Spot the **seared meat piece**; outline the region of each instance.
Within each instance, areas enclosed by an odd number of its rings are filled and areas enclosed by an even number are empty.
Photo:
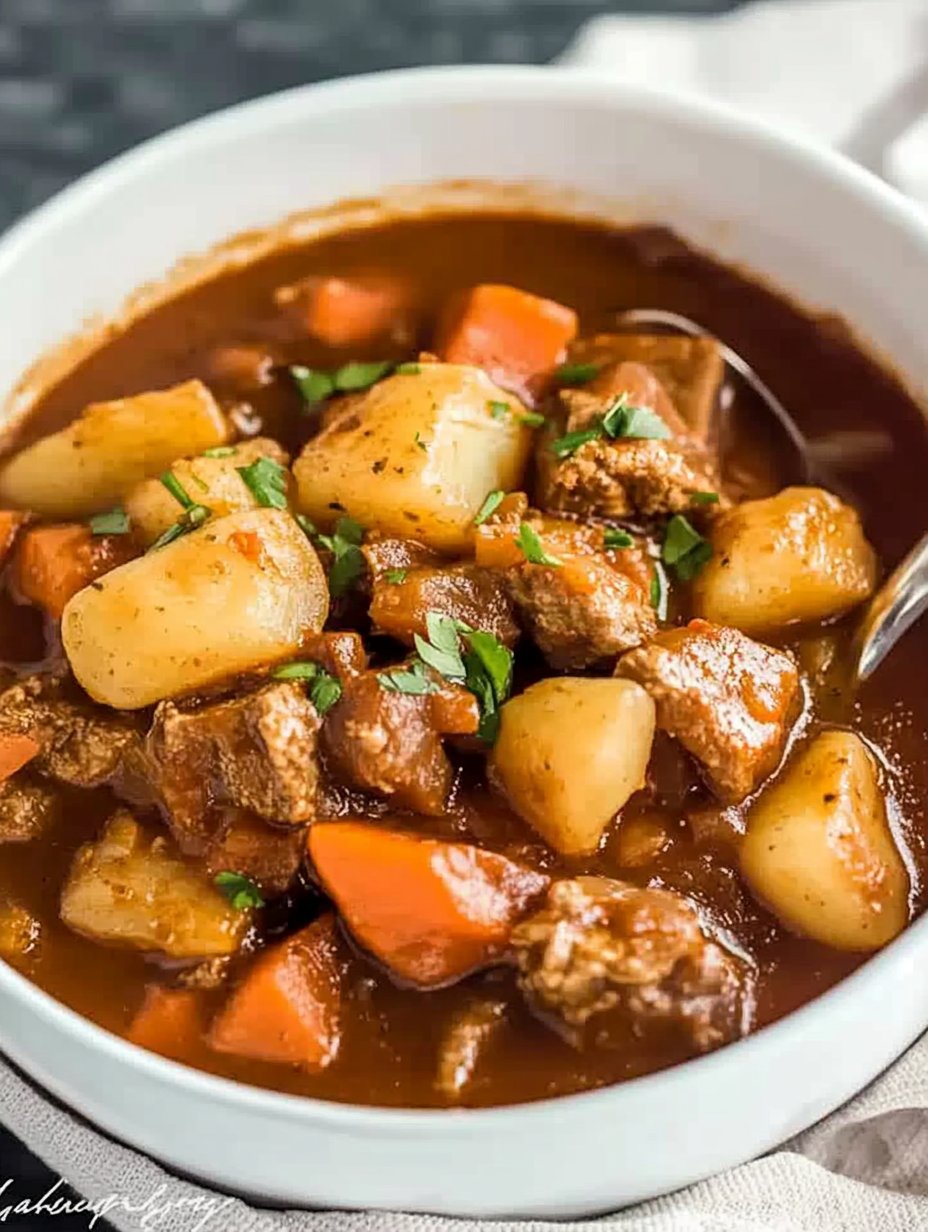
[[[588,667],[613,658],[647,640],[657,632],[657,619],[649,594],[651,569],[643,550],[635,546],[604,551],[602,528],[543,517],[531,512],[523,518],[512,512],[478,527],[476,546],[477,561],[497,566],[525,627],[552,666],[559,669]],[[540,537],[545,553],[560,563],[548,565],[529,562],[516,543],[522,520],[528,523]]]
[[[29,766],[36,771],[71,786],[89,788],[108,783],[117,787],[126,767],[139,753],[141,738],[132,720],[86,703],[70,700],[64,680],[55,677],[38,675],[25,678],[0,693],[0,733],[26,734],[38,742],[41,750]]]
[[[457,1102],[462,1100],[474,1079],[481,1060],[506,1021],[507,1003],[501,999],[478,999],[454,1015],[442,1038],[435,1084],[437,1090],[447,1099]]]
[[[30,782],[20,776],[16,776],[0,784],[0,844],[11,842],[25,842],[39,837],[54,823],[59,814],[59,802],[56,793],[42,784]]]
[[[636,363],[621,363],[604,369],[596,379],[584,388],[562,390],[559,395],[560,413],[552,416],[552,428],[540,437],[537,455],[540,503],[545,510],[574,513],[578,515],[621,518],[636,515],[650,516],[706,510],[699,493],[719,491],[720,483],[714,458],[700,442],[688,434],[687,427],[660,382],[648,368]],[[596,426],[618,397],[624,395],[629,406],[648,409],[662,421],[670,434],[664,439],[601,436],[580,444],[567,457],[559,458],[551,449],[555,439]]]
[[[403,541],[381,541],[365,549],[372,576],[371,619],[376,629],[412,647],[415,633],[427,638],[426,615],[431,609],[473,628],[490,633],[507,646],[513,646],[520,635],[504,580],[498,574],[473,563],[447,564],[426,552],[403,551]],[[381,565],[381,561],[404,559],[411,560],[407,565]]]
[[[177,986],[184,989],[210,991],[220,987],[226,982],[231,972],[232,962],[231,957],[221,956],[208,959],[182,969],[174,979]]]
[[[279,829],[242,810],[228,810],[221,831],[209,845],[206,854],[206,864],[211,876],[227,870],[241,873],[257,885],[266,899],[285,893],[297,874],[304,855],[306,836],[304,828]]]
[[[347,782],[392,800],[395,805],[425,814],[441,815],[452,784],[452,767],[442,747],[442,735],[470,735],[476,733],[480,721],[476,699],[468,691],[442,682],[437,693],[413,694],[399,692],[382,683],[382,678],[405,671],[400,666],[381,673],[368,672],[344,684],[341,698],[327,714],[323,730],[323,743],[332,771]]]
[[[16,967],[23,967],[29,964],[37,955],[41,940],[42,928],[40,921],[22,905],[0,894],[0,958]]]
[[[68,927],[92,940],[178,959],[207,958],[235,953],[249,925],[251,913],[234,908],[203,874],[188,865],[165,836],[148,832],[125,810],[110,817],[99,839],[78,849],[62,893],[61,918]]]
[[[515,927],[511,939],[518,963],[520,986],[531,1004],[574,1044],[620,1047],[639,1037],[676,1038],[694,1053],[705,1052],[739,1037],[748,1029],[752,1007],[751,980],[745,965],[704,934],[696,909],[682,896],[662,889],[642,888],[596,876],[556,882],[550,889],[545,907]]]
[[[570,363],[602,365],[604,369],[621,363],[630,362],[646,366],[662,385],[690,434],[705,443],[714,436],[714,421],[719,392],[724,375],[724,363],[718,343],[714,338],[663,335],[625,334],[602,334],[580,340],[571,348]]]
[[[299,684],[282,681],[269,684],[257,691],[187,712],[169,701],[159,704],[148,739],[148,752],[155,769],[155,779],[175,833],[184,850],[195,853],[201,842],[215,834],[215,819],[208,816],[212,804],[232,804],[276,823],[298,825],[312,819],[317,781],[316,740],[321,720]]]
[[[348,631],[336,631],[316,634],[305,640],[302,653],[303,657],[317,663],[327,672],[342,681],[346,680],[364,671],[367,665],[367,655],[362,638],[357,633]]]
[[[671,734],[697,759],[712,791],[725,803],[737,803],[753,792],[778,765],[802,703],[799,676],[793,659],[786,653],[755,642],[737,630],[694,619],[687,627],[662,632],[651,642],[621,658],[615,673],[637,681],[649,691],[657,706],[658,726]]]

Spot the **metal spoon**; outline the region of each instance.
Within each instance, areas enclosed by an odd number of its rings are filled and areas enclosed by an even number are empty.
[[[864,610],[854,636],[849,676],[853,687],[867,679],[905,633],[928,609],[928,537],[927,533],[884,583]],[[742,356],[717,339],[726,366],[754,392],[775,419],[791,454],[796,473],[804,483],[823,482],[833,488],[838,485],[824,478],[822,461],[831,448],[827,440],[816,444],[808,442],[786,408]],[[620,327],[640,327],[695,336],[712,336],[710,332],[686,316],[660,309],[641,308],[617,313],[616,320]],[[841,451],[846,462],[849,452],[868,457],[892,447],[889,438],[861,432],[843,440]]]

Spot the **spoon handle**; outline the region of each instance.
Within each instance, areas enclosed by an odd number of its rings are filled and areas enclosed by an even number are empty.
[[[858,681],[866,680],[910,627],[928,608],[928,533],[905,558],[872,599],[862,618],[855,636],[855,673]]]

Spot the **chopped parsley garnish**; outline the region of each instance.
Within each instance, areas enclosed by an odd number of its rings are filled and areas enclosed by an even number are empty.
[[[579,430],[567,433],[551,442],[550,449],[560,460],[570,456],[586,443],[602,438],[603,433],[601,427],[592,428]]]
[[[480,526],[491,516],[503,501],[505,494],[502,490],[494,490],[489,493],[484,500],[477,514],[472,521],[475,526]]]
[[[264,900],[257,885],[246,876],[240,873],[232,871],[221,871],[214,876],[214,884],[236,910],[244,911],[250,908],[258,908],[264,906]]]
[[[629,404],[626,393],[622,393],[613,400],[598,422],[588,428],[568,433],[552,442],[550,448],[558,458],[562,459],[572,455],[579,448],[590,441],[607,437],[614,439],[667,439],[671,434],[670,429],[656,413],[648,408]]]
[[[257,501],[259,505],[279,509],[287,509],[287,472],[281,464],[266,456],[262,456],[249,466],[236,468],[238,473]]]
[[[487,404],[488,409],[495,420],[500,420],[507,416],[511,409],[510,404],[504,401],[498,400],[490,400]]]
[[[399,375],[418,375],[421,371],[421,365],[417,362],[405,362],[397,365],[394,371]]]
[[[310,698],[319,715],[324,715],[340,698],[342,691],[340,682],[314,662],[306,661],[295,661],[274,669],[271,674],[274,678],[282,680],[298,680],[311,681]]]
[[[473,629],[436,610],[429,610],[426,615],[427,639],[416,634],[415,644],[419,659],[419,668],[424,663],[453,683],[463,685],[476,697],[480,708],[480,723],[477,735],[490,745],[495,741],[499,724],[498,710],[508,696],[511,685],[513,655],[511,651],[489,632]]]
[[[352,361],[335,370],[331,378],[335,389],[340,392],[356,392],[368,389],[394,370],[395,365],[393,361],[374,361],[370,362]]]
[[[271,677],[282,680],[306,680],[315,678],[319,670],[318,664],[307,661],[295,661],[275,668],[271,673]]]
[[[158,537],[148,550],[152,551],[161,548],[203,525],[212,512],[209,508],[193,501],[172,471],[168,471],[160,476],[160,481],[182,507],[183,511],[177,520]]]
[[[667,575],[660,561],[653,561],[654,571],[650,587],[650,601],[659,619],[663,621],[667,619],[669,598],[669,585]]]
[[[421,438],[420,434],[417,430],[414,435],[414,441],[418,448],[423,451],[427,451],[427,443]]]
[[[719,493],[711,491],[695,491],[690,494],[690,498],[692,502],[698,505],[709,505],[719,503]]]
[[[195,503],[190,497],[176,476],[172,471],[168,470],[160,476],[160,481],[167,490],[178,502],[183,508],[188,510],[193,507]]]
[[[388,691],[411,695],[425,695],[439,692],[439,685],[426,674],[425,665],[418,661],[413,661],[407,670],[396,670],[377,674],[377,680],[381,687]]]
[[[667,525],[661,550],[661,560],[673,569],[678,579],[685,582],[692,580],[712,556],[712,545],[701,536],[684,516],[679,514],[672,517]]]
[[[618,528],[606,528],[604,532],[603,540],[605,548],[627,548],[633,546],[634,542],[633,537],[625,531]]]
[[[219,446],[204,451],[201,456],[207,458],[224,458],[236,454],[237,450],[237,446]]]
[[[118,535],[130,533],[130,524],[128,516],[124,509],[118,507],[109,511],[95,515],[89,519],[89,526],[93,535]]]
[[[427,640],[418,633],[414,634],[414,644],[420,658],[423,662],[448,679],[462,682],[466,674],[461,652],[461,646],[458,625],[453,619],[435,610],[429,610],[426,614]]]
[[[545,416],[537,412],[529,411],[524,411],[520,417],[519,422],[524,426],[533,428],[543,426],[546,421]]]
[[[383,575],[385,581],[390,584],[396,585],[404,583],[408,576],[408,570],[401,568],[386,569]]]
[[[302,514],[298,513],[294,515],[296,521],[307,537],[314,540],[318,538],[319,533],[314,523],[309,518]]]
[[[530,563],[552,567],[560,567],[563,563],[558,557],[548,554],[545,550],[537,533],[529,523],[522,522],[516,542],[526,559]]]
[[[593,363],[564,363],[555,371],[555,378],[558,383],[565,386],[579,386],[588,383],[596,377],[600,370],[600,365]]]
[[[333,597],[339,597],[345,594],[360,577],[364,569],[364,558],[360,548],[364,532],[359,523],[349,517],[343,517],[337,522],[332,536],[325,535],[303,527],[310,536],[332,553],[334,558],[329,574],[329,588]]]
[[[307,406],[313,406],[327,399],[335,390],[335,386],[332,376],[327,372],[299,365],[292,365],[289,370]]]

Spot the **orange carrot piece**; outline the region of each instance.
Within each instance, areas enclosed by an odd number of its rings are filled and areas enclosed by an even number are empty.
[[[20,527],[28,518],[27,514],[20,512],[0,510],[0,563],[4,561],[12,547]]]
[[[575,311],[557,303],[506,285],[483,284],[475,287],[451,301],[441,321],[435,348],[440,357],[450,363],[470,364],[483,368],[493,380],[507,388],[524,391],[532,379],[552,368],[563,358],[567,345],[577,336],[578,320]]]
[[[340,347],[363,345],[389,334],[395,329],[405,332],[407,324],[408,291],[397,279],[373,275],[346,279],[334,276],[309,278],[298,284],[280,289],[276,296],[278,304],[291,307],[297,312],[308,333],[329,346]]]
[[[355,938],[400,979],[426,988],[447,984],[499,956],[504,950],[514,923],[530,900],[546,888],[548,878],[501,855],[466,844],[429,839],[358,822],[315,823],[309,831],[309,851],[319,877]]]
[[[335,1058],[340,1044],[340,969],[335,918],[330,913],[314,921],[311,925],[263,952],[213,1022],[206,1041],[215,1050],[266,1062],[295,1064],[309,1070],[321,1070]]]
[[[23,767],[40,752],[40,744],[30,736],[23,734],[7,733],[0,735],[0,782],[5,781]]]
[[[30,529],[21,537],[13,564],[13,583],[22,598],[43,608],[53,619],[59,619],[67,603],[74,594],[111,569],[139,554],[130,535],[98,536],[81,523],[55,526],[41,526]]]
[[[157,985],[149,985],[146,989],[143,1004],[137,1012],[126,1036],[132,1043],[174,1060],[188,1062],[201,1046],[205,1025],[204,1011],[200,996],[195,990],[167,989]]]

